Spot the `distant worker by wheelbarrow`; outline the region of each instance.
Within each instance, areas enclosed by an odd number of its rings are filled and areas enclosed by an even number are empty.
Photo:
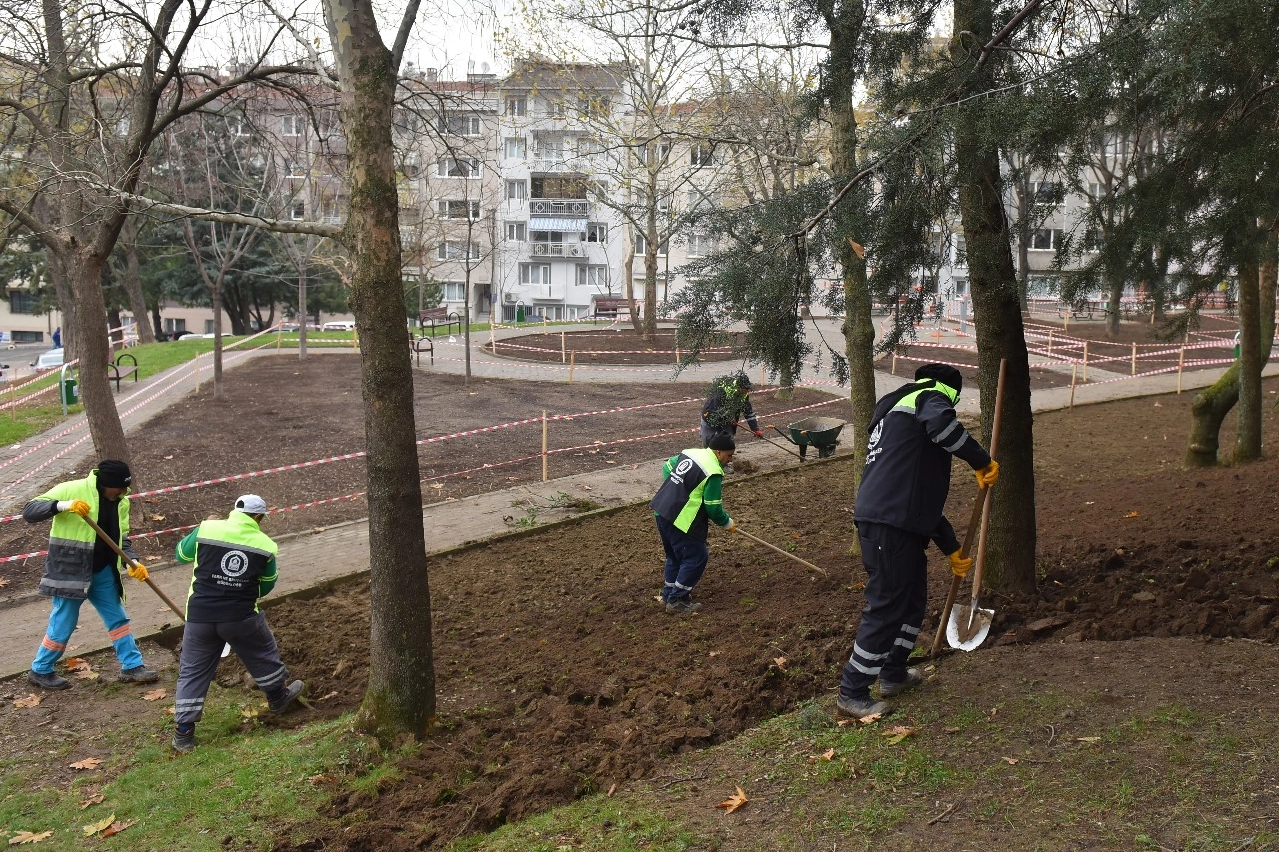
[[[751,382],[743,371],[720,377],[714,380],[711,392],[702,406],[700,418],[700,435],[703,447],[709,447],[711,438],[716,434],[726,434],[733,438],[741,420],[745,419],[752,433],[758,438],[763,438],[763,432],[759,425],[749,397]]]

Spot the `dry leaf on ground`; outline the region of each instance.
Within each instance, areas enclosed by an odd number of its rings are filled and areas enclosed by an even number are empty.
[[[150,516],[150,520],[156,522],[164,521],[167,518],[163,515],[158,514],[154,514]]]
[[[882,736],[888,737],[888,744],[895,745],[915,733],[915,729],[900,725],[895,725],[882,732]]]
[[[166,696],[166,691],[163,689],[157,689],[144,693],[141,697],[143,701],[156,701],[162,699]]]
[[[72,672],[83,669],[90,669],[91,667],[88,661],[82,658],[77,657],[73,657],[65,660],[64,664],[68,671]]]
[[[100,678],[100,673],[86,666],[70,672],[76,679],[84,679],[91,680]]]
[[[8,585],[8,580],[4,579],[5,578],[0,578],[0,588],[2,588]]]
[[[91,757],[70,764],[70,768],[81,770],[97,769],[102,763],[101,759],[95,757]]]
[[[787,662],[787,657],[777,657],[773,659],[774,663],[779,670],[785,671],[784,667]]]
[[[16,834],[8,839],[8,845],[18,845],[38,843],[48,838],[53,834],[53,830],[48,830],[39,833],[35,833],[28,831],[20,831]]]
[[[738,786],[735,793],[724,801],[714,807],[724,809],[726,813],[731,813],[740,808],[750,800],[740,786]]]
[[[115,814],[113,813],[105,818],[96,822],[85,825],[82,829],[85,836],[90,836],[106,830],[115,822]]]
[[[1088,736],[1086,737],[1075,737],[1076,741],[1087,743],[1095,743],[1101,740],[1101,736]]]
[[[831,748],[821,754],[821,759],[825,761],[831,761],[835,755],[835,748]]]
[[[89,798],[80,801],[78,806],[82,809],[86,809],[93,805],[103,802],[105,798],[104,794],[100,793]]]
[[[1010,765],[1015,765],[1019,762],[1019,758],[1009,757],[1006,756],[1001,759],[1005,762]]]
[[[129,821],[115,821],[106,829],[99,835],[104,838],[110,837],[123,831],[136,823],[136,819]]]
[[[1139,512],[1135,510],[1128,513],[1123,517],[1127,518],[1135,518],[1139,516]]]
[[[315,700],[318,702],[322,702],[338,696],[340,692],[336,691],[332,691],[319,698]]]
[[[14,701],[15,708],[32,708],[40,704],[42,697],[37,694],[32,693],[23,698],[19,698]]]

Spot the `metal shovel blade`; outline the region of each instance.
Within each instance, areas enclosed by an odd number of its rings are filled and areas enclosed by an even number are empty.
[[[970,607],[965,605],[956,605],[952,609],[946,632],[946,638],[949,645],[957,650],[968,651],[977,650],[989,634],[995,610],[978,608],[970,617]]]
[[[220,655],[221,658],[225,658],[228,657],[231,651],[231,647],[229,643],[225,643]]]

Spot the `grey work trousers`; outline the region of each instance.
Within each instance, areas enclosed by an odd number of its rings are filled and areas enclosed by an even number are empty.
[[[224,644],[229,644],[259,687],[271,698],[279,697],[288,681],[288,672],[280,657],[277,644],[263,613],[255,613],[252,617],[238,622],[197,623],[188,622],[185,626],[180,659],[180,669],[175,698],[175,721],[179,724],[198,722],[202,717],[206,695],[217,669]]]

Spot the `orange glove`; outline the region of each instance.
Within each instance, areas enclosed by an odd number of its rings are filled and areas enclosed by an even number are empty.
[[[963,579],[971,569],[973,564],[973,558],[962,556],[962,548],[948,555],[948,557],[953,575],[958,578]]]
[[[988,466],[974,472],[979,487],[986,489],[993,487],[996,483],[999,477],[999,465],[997,461],[992,460]]]
[[[145,566],[140,562],[134,562],[127,566],[127,572],[129,576],[141,582],[146,582],[149,578],[149,573]]]
[[[762,429],[751,430],[756,438],[764,438],[764,433]]]
[[[728,532],[732,533],[737,531],[737,524],[734,519],[730,518],[728,524],[723,528]]]
[[[67,510],[75,513],[83,518],[89,516],[91,512],[91,505],[85,501],[77,499],[70,502]]]

